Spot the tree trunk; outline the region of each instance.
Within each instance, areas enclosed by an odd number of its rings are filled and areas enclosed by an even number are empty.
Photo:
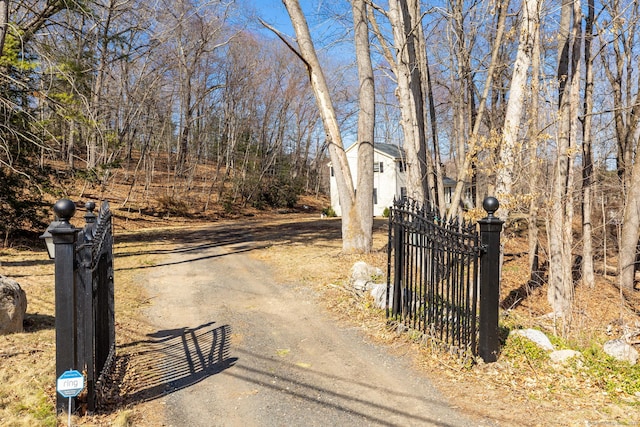
[[[496,176],[496,196],[501,202],[498,216],[505,222],[510,212],[510,199],[512,195],[513,176],[516,163],[515,158],[518,147],[518,138],[521,119],[524,107],[525,91],[527,87],[527,76],[533,52],[534,42],[538,38],[539,18],[538,12],[539,6],[538,0],[525,0],[522,10],[522,20],[519,44],[513,69],[508,101],[506,109],[503,130],[503,139],[499,149],[499,165]]]
[[[337,119],[326,80],[313,44],[306,19],[297,0],[283,0],[291,20],[297,39],[299,50],[299,55],[307,67],[311,84],[326,133],[327,142],[336,180],[340,204],[342,208],[342,227],[343,251],[347,253],[365,252],[369,249],[362,246],[362,240],[360,234],[362,232],[361,219],[358,214],[358,210],[354,208],[355,198],[355,191],[352,178],[343,144]]]
[[[355,245],[363,252],[369,253],[372,247],[373,227],[373,198],[374,186],[373,171],[375,115],[375,93],[373,67],[371,61],[368,24],[366,5],[364,0],[352,0],[356,55],[359,79],[359,104],[358,127],[358,161],[356,205],[357,212],[353,215],[359,217],[361,231],[353,238],[361,240]]]
[[[572,150],[575,132],[572,112],[578,108],[575,102],[574,91],[578,90],[579,68],[579,55],[575,55],[579,47],[579,29],[580,23],[579,0],[570,0],[562,3],[560,28],[558,36],[558,66],[559,96],[557,154],[550,204],[551,210],[548,230],[549,248],[549,285],[547,297],[554,313],[560,316],[568,315],[573,301],[573,288],[571,251],[573,242],[571,230],[573,216],[571,184],[572,183],[571,164],[575,155]]]
[[[433,172],[435,177],[434,182],[435,187],[433,191],[432,198],[434,204],[438,209],[440,215],[444,216],[446,212],[443,178],[444,174],[442,167],[442,163],[438,139],[437,124],[437,119],[435,107],[435,101],[433,93],[433,88],[427,55],[425,53],[426,67],[426,79],[427,97],[429,105],[429,118],[431,126],[431,134],[433,149],[433,158],[434,170]]]
[[[528,220],[529,271],[530,280],[531,286],[537,286],[542,284],[542,274],[539,261],[539,244],[538,211],[541,204],[541,196],[538,185],[541,174],[541,163],[538,157],[538,142],[540,138],[539,111],[539,100],[540,86],[539,82],[541,66],[541,44],[539,28],[537,29],[537,37],[534,41],[532,60],[531,93],[532,93],[530,111],[531,122],[528,131],[527,137],[528,145],[527,145],[529,164],[528,170],[529,182],[528,180],[530,198]]]
[[[409,6],[407,0],[390,0],[388,16],[392,26],[394,43],[396,49],[395,68],[398,88],[397,93],[402,120],[401,122],[404,138],[407,195],[423,204],[427,193],[427,182],[426,143],[424,120],[424,103],[421,84],[422,80],[419,65],[417,59],[417,54],[426,54],[426,52],[417,52],[417,41],[416,32],[421,31],[422,27],[418,17],[413,17],[412,12],[416,10],[412,0]]]
[[[0,56],[2,56],[8,26],[9,10],[9,0],[0,0]]]
[[[635,281],[635,268],[637,248],[640,235],[640,161],[636,160],[633,165],[630,181],[630,185],[624,210],[624,217],[622,225],[619,258],[619,283],[621,288],[627,290],[633,290]],[[636,144],[636,150],[640,149]]]
[[[592,221],[593,166],[593,157],[591,145],[592,135],[593,91],[594,87],[593,60],[591,53],[591,46],[594,29],[594,0],[588,0],[588,11],[586,21],[584,54],[585,68],[585,83],[583,131],[582,168],[582,224],[583,238],[582,261],[582,283],[592,288],[595,284],[593,258]]]
[[[630,290],[634,289],[635,270],[637,249],[640,236],[640,161],[635,159],[630,175],[627,190],[626,202],[624,208],[624,216],[622,225],[619,258],[619,272],[620,288]],[[636,95],[629,117],[628,125],[630,134],[635,134],[640,118],[640,95]],[[633,151],[637,153],[640,148],[640,140],[636,140]]]

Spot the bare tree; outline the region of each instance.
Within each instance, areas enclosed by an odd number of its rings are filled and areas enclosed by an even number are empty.
[[[164,8],[160,13],[163,17],[164,29],[157,37],[164,42],[167,53],[171,55],[168,64],[175,64],[173,72],[178,84],[179,138],[177,149],[176,176],[182,176],[189,153],[198,110],[212,92],[222,87],[219,81],[208,79],[215,69],[212,61],[215,51],[224,47],[236,33],[227,33],[226,21],[232,11],[230,4],[213,2],[197,6],[186,1],[180,1]]]
[[[365,230],[362,222],[364,214],[357,202],[353,181],[343,144],[338,121],[329,89],[311,37],[306,19],[297,0],[283,0],[291,20],[296,35],[296,39],[299,50],[298,54],[305,64],[309,73],[310,80],[325,130],[331,161],[334,169],[341,207],[343,212],[342,223],[343,251],[348,253],[355,252],[370,252],[371,229]],[[362,17],[359,15],[353,19],[357,32],[362,30],[357,28]],[[363,140],[359,135],[359,143],[372,144],[371,140]],[[364,165],[357,170],[362,170],[368,166]],[[363,197],[372,197],[371,192]],[[369,167],[372,172],[373,166],[372,161]],[[366,79],[366,73],[360,76]],[[363,125],[367,122],[363,120]]]
[[[549,223],[547,229],[549,245],[549,285],[547,298],[555,315],[564,316],[569,315],[573,300],[572,255],[572,242],[573,198],[572,194],[573,174],[572,161],[575,157],[575,150],[577,131],[577,119],[580,74],[581,16],[579,0],[562,2],[560,28],[558,34],[558,61],[557,76],[559,84],[558,105],[558,124],[557,149],[550,204]]]
[[[472,166],[475,161],[477,154],[481,125],[486,109],[486,104],[495,74],[495,70],[499,61],[499,55],[505,29],[505,25],[508,8],[509,0],[503,2],[499,2],[496,6],[498,16],[495,39],[493,43],[490,62],[487,71],[483,92],[478,104],[478,110],[472,116],[472,129],[469,137],[468,135],[470,148],[459,154],[464,159],[458,169],[457,174],[457,182],[451,200],[451,205],[448,212],[449,217],[455,216],[458,211],[464,188]],[[462,14],[460,2],[454,10],[454,16]],[[464,52],[459,54],[466,57]]]
[[[496,175],[496,195],[501,202],[499,214],[502,219],[506,220],[509,214],[510,206],[510,199],[513,189],[513,176],[516,165],[516,153],[519,145],[518,140],[521,120],[524,110],[524,103],[528,72],[534,50],[534,44],[538,37],[539,21],[539,0],[524,0],[521,13],[520,40],[513,69],[504,122],[502,142],[499,148],[499,165]]]
[[[351,0],[353,16],[356,57],[359,80],[359,94],[358,99],[359,103],[358,126],[358,160],[356,206],[358,221],[361,229],[358,238],[357,246],[359,250],[368,253],[371,249],[373,242],[373,204],[374,182],[373,174],[375,127],[375,98],[374,75],[371,58],[366,0]]]
[[[406,155],[407,194],[418,201],[423,203],[428,193],[427,179],[428,171],[426,148],[425,119],[422,70],[419,58],[427,54],[422,48],[418,34],[422,34],[422,28],[419,3],[414,0],[390,0],[389,5],[388,16],[393,30],[394,46],[396,54],[394,68],[398,84],[397,94],[402,120],[402,126],[404,138],[404,147]]]
[[[527,169],[528,173],[527,188],[530,198],[527,220],[528,224],[529,270],[529,282],[536,286],[542,284],[542,275],[540,263],[540,249],[538,221],[542,196],[538,186],[542,172],[540,167],[542,163],[538,155],[538,150],[541,131],[539,122],[540,110],[539,102],[540,96],[541,52],[540,28],[537,30],[538,37],[534,39],[531,66],[531,97],[529,109],[529,126],[527,130],[527,141],[526,150],[529,163]]]
[[[593,227],[592,222],[594,169],[593,164],[592,135],[592,123],[594,107],[594,82],[593,59],[591,49],[594,33],[594,25],[595,13],[594,0],[588,0],[587,6],[588,10],[585,25],[584,53],[585,75],[584,102],[582,123],[583,127],[582,140],[582,229],[583,235],[582,267],[582,283],[592,288],[595,283],[594,273],[593,234]]]
[[[634,48],[637,43],[636,35],[640,5],[636,1],[627,6],[615,1],[604,4],[612,19],[609,31],[600,31],[601,39],[607,51],[611,49],[612,55],[600,55],[605,72],[611,86],[614,111],[615,133],[617,144],[617,169],[619,178],[622,184],[622,193],[625,198],[618,264],[620,288],[628,290],[633,290],[636,265],[636,257],[640,227],[640,166],[636,156],[640,143],[637,136],[640,125],[640,94],[637,89],[640,81],[640,74],[636,73],[636,80],[633,82],[633,71],[636,70],[637,60]],[[604,40],[609,33],[612,39]]]

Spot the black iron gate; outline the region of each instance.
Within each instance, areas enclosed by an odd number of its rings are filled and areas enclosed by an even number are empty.
[[[78,365],[86,372],[87,384],[86,404],[89,411],[95,410],[97,405],[97,392],[102,379],[110,367],[115,355],[115,330],[112,217],[108,202],[104,201],[97,216],[93,213],[96,206],[92,201],[86,204],[85,226],[78,236],[78,245],[76,254],[78,267],[76,271],[79,294],[77,307],[78,311]]]
[[[455,220],[443,221],[438,214],[413,200],[405,198],[395,201],[391,210],[389,224],[388,281],[387,286],[388,304],[387,315],[404,327],[419,331],[459,355],[482,355],[486,362],[495,357],[497,350],[497,319],[499,271],[492,266],[499,257],[499,236],[503,222],[492,216],[498,206],[495,198],[488,198],[490,204],[484,203],[490,216],[480,221],[481,232],[476,224]],[[492,332],[483,334],[485,341],[478,345],[481,316],[479,317],[481,297],[480,274],[481,268],[491,278],[482,290],[490,304],[482,307],[486,315],[495,310],[495,315],[485,316],[485,330]],[[486,240],[487,235],[480,235],[487,224],[499,224],[499,228],[494,227],[498,234],[497,247]]]
[[[107,202],[103,202],[98,214],[94,213],[96,206],[92,201],[86,204],[85,224],[83,228],[76,228],[70,222],[76,211],[75,203],[67,199],[61,199],[53,206],[56,217],[42,237],[46,240],[51,239],[53,246],[49,253],[55,260],[56,364],[56,379],[69,370],[78,370],[85,378],[85,392],[71,399],[68,407],[66,399],[58,394],[56,406],[59,411],[73,410],[81,406],[92,413],[99,405],[98,393],[101,380],[109,369],[115,357],[115,334],[112,215]]]

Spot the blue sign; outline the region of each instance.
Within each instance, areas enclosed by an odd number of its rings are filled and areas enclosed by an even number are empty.
[[[65,372],[58,378],[57,383],[57,392],[63,396],[68,398],[75,397],[83,391],[84,387],[84,377],[81,373],[76,370],[70,370]]]

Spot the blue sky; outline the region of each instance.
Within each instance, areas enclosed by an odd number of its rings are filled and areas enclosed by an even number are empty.
[[[262,19],[276,28],[288,34],[292,33],[291,25],[285,8],[281,0],[253,0],[249,2],[256,8],[259,15]],[[309,3],[308,1],[304,1],[300,4]]]
[[[349,57],[353,56],[352,48],[351,21],[350,15],[351,7],[349,2],[332,0],[300,0],[300,4],[307,20],[317,50],[321,51],[327,48],[331,51],[331,55],[335,57]],[[245,0],[245,4],[253,9],[260,18],[284,34],[293,39],[295,35],[287,12],[282,0]],[[261,32],[269,37],[275,37],[271,31],[261,28]],[[335,18],[345,12],[347,17]]]
[[[293,30],[285,7],[281,0],[247,0],[256,10],[260,18],[282,32],[293,37]],[[322,0],[300,0],[300,4],[311,28],[314,26],[314,12],[322,2]]]

